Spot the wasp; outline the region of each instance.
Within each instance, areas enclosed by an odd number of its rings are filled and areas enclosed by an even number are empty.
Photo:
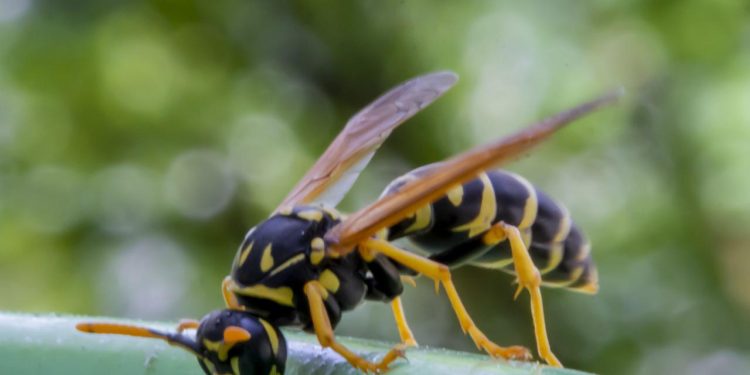
[[[545,120],[519,133],[464,153],[443,162],[418,169],[394,181],[377,201],[345,217],[332,208],[341,200],[363,168],[393,129],[434,101],[456,83],[458,76],[449,72],[439,72],[415,78],[389,91],[355,115],[319,159],[267,220],[250,229],[236,254],[230,275],[223,282],[224,297],[228,307],[248,311],[279,325],[295,324],[315,333],[321,345],[333,349],[355,367],[365,371],[382,371],[401,354],[404,345],[397,345],[376,364],[365,360],[336,341],[333,331],[343,312],[352,309],[365,299],[391,302],[403,344],[416,344],[406,321],[399,296],[403,289],[401,277],[405,269],[425,276],[444,288],[464,332],[468,333],[477,346],[491,355],[506,358],[529,359],[529,350],[519,346],[502,347],[489,340],[473,322],[451,280],[450,268],[465,264],[511,271],[516,275],[519,286],[516,296],[525,288],[530,291],[532,312],[539,354],[549,365],[562,366],[551,350],[546,332],[540,286],[543,282],[542,274],[548,275],[545,284],[563,286],[590,293],[597,291],[597,274],[590,256],[589,247],[580,230],[572,224],[567,210],[519,176],[501,171],[487,171],[499,163],[515,157],[538,143],[569,122],[603,105],[613,102],[620,94],[611,93]],[[398,248],[389,241],[407,236],[432,254],[427,257]]]
[[[597,291],[597,275],[585,236],[572,222],[566,209],[518,175],[492,168],[524,153],[570,122],[616,100],[621,93],[613,92],[543,120],[515,134],[465,152],[447,160],[414,170],[390,183],[379,199],[346,217],[334,209],[379,147],[394,129],[440,97],[458,81],[452,72],[437,72],[414,78],[390,90],[353,116],[323,154],[268,218],[249,230],[235,255],[230,273],[222,283],[222,294],[229,311],[240,311],[275,327],[295,325],[315,334],[321,346],[335,351],[356,368],[366,372],[383,372],[416,341],[407,323],[400,297],[404,281],[416,273],[433,280],[437,291],[442,285],[462,329],[480,349],[497,358],[531,360],[530,351],[522,346],[500,346],[491,341],[477,326],[466,309],[452,281],[451,268],[467,265],[503,270],[515,275],[518,286],[515,298],[525,289],[529,291],[538,355],[552,366],[562,366],[551,350],[546,331],[540,285],[558,286],[590,293]],[[368,361],[336,341],[333,331],[344,312],[356,308],[364,299],[390,303],[402,341],[376,362]],[[425,253],[411,252],[398,247],[390,241],[405,237],[416,243]]]
[[[189,351],[198,358],[199,364],[206,374],[218,374],[253,375],[257,374],[282,375],[285,369],[287,353],[286,340],[278,327],[245,311],[224,309],[211,312],[198,321],[192,320],[180,321],[175,334],[145,327],[113,323],[79,323],[76,327],[79,331],[100,334],[115,334],[160,339]],[[196,329],[195,339],[183,333],[189,329]]]

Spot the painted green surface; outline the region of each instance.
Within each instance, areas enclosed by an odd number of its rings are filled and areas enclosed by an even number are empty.
[[[198,375],[202,373],[194,358],[189,353],[170,346],[161,341],[112,335],[91,335],[77,332],[74,327],[78,321],[93,319],[88,317],[0,313],[0,374],[70,374],[143,375],[173,374]],[[389,373],[393,375],[404,374],[520,374],[566,375],[585,374],[572,370],[551,368],[534,363],[511,363],[491,359],[486,356],[446,350],[421,348],[408,350],[408,360],[398,360]],[[328,350],[321,350],[312,335],[286,330],[285,334],[289,344],[289,356],[286,374],[358,374],[341,357]],[[341,342],[360,353],[367,353],[367,358],[374,358],[386,351],[389,344],[368,340],[342,338]],[[136,324],[169,329],[173,325],[152,322],[128,321]],[[98,320],[113,320],[110,318],[94,318]]]

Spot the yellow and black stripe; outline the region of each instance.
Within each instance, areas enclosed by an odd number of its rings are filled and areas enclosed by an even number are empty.
[[[590,247],[579,229],[574,226],[566,208],[536,188],[523,177],[506,171],[495,170],[479,174],[475,179],[451,189],[445,196],[422,208],[409,217],[393,226],[382,237],[390,240],[407,237],[430,255],[431,259],[452,267],[470,264],[481,267],[513,272],[513,261],[508,241],[488,242],[484,236],[493,224],[501,222],[518,228],[529,250],[532,260],[541,273],[544,285],[560,287],[591,293],[597,291],[597,274],[589,251]],[[393,181],[385,190],[383,195],[394,194],[406,183],[419,177],[440,164],[433,164],[415,170]]]

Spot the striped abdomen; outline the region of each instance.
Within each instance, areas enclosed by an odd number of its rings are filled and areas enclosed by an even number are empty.
[[[388,232],[388,240],[407,237],[425,251],[430,258],[452,267],[468,264],[486,268],[499,269],[513,273],[513,266],[510,248],[507,240],[495,245],[489,245],[484,242],[484,234],[492,225],[501,221],[517,227],[523,235],[532,259],[542,274],[543,283],[548,286],[564,287],[584,292],[595,293],[598,287],[597,273],[590,254],[590,247],[582,232],[573,224],[566,209],[518,175],[499,170],[481,173],[477,178],[451,190],[446,195],[390,228]],[[383,194],[387,195],[397,191],[402,185],[437,165],[430,165],[415,170],[395,180],[388,186]]]

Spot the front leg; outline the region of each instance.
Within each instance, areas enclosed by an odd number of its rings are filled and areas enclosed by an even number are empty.
[[[191,329],[196,329],[200,326],[200,322],[196,320],[190,319],[181,319],[178,324],[177,328],[176,329],[177,333],[182,333],[186,330]]]
[[[235,310],[244,310],[244,307],[240,304],[235,295],[230,289],[230,287],[233,283],[231,276],[226,276],[223,281],[221,286],[222,294],[225,304],[228,309]]]
[[[324,301],[328,296],[328,292],[322,284],[318,281],[309,281],[304,285],[304,290],[310,309],[310,315],[315,333],[321,346],[330,348],[346,359],[352,366],[365,372],[383,372],[387,370],[390,363],[396,359],[403,356],[403,350],[399,347],[395,347],[389,351],[379,363],[370,362],[354,353],[347,348],[336,341],[327,311],[325,307]]]

